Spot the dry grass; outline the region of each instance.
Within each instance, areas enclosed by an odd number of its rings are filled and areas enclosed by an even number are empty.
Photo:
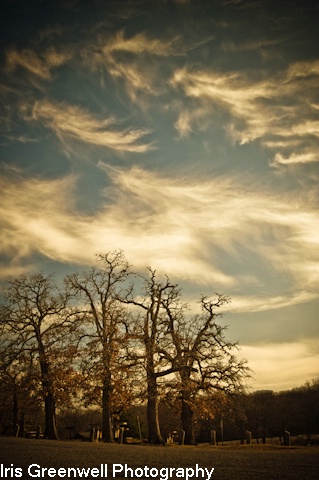
[[[157,468],[172,467],[191,468],[197,464],[201,467],[214,467],[213,480],[282,480],[286,479],[311,480],[319,480],[319,447],[283,447],[272,445],[259,445],[225,446],[214,447],[206,445],[193,447],[183,446],[175,446],[167,447],[143,445],[126,445],[78,442],[74,441],[54,441],[0,437],[0,463],[8,466],[21,467],[23,472],[22,480],[31,478],[27,471],[29,464],[36,463],[43,467],[63,468],[72,467],[98,467],[102,464],[108,464],[108,478],[112,478],[112,463],[127,464],[132,468],[148,466]]]

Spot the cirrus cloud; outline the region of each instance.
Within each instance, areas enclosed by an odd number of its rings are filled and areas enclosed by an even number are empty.
[[[154,147],[149,143],[141,143],[140,140],[146,135],[150,133],[148,129],[126,128],[118,128],[120,121],[113,117],[104,118],[100,119],[81,107],[69,105],[65,103],[54,104],[47,100],[35,101],[30,117],[25,113],[25,118],[30,120],[39,121],[56,133],[59,138],[72,138],[82,142],[98,146],[107,147],[116,150],[132,152],[145,152]],[[21,111],[26,109],[22,106]]]
[[[318,110],[316,106],[317,85],[319,78],[318,60],[313,62],[297,62],[281,73],[277,73],[275,77],[263,78],[259,80],[245,73],[233,72],[202,71],[185,68],[176,71],[171,81],[172,86],[183,89],[186,96],[196,99],[200,102],[198,109],[202,110],[205,104],[207,116],[211,115],[211,104],[225,112],[228,116],[225,129],[234,140],[242,145],[256,140],[266,147],[280,148],[274,156],[270,166],[315,162],[319,160],[317,152],[319,139],[318,118]],[[181,135],[192,130],[190,121],[185,125],[185,112],[181,112],[175,126],[179,130]],[[299,153],[290,150],[292,143]],[[207,106],[207,101],[212,103]]]
[[[2,180],[3,201],[0,212],[4,227],[1,242],[2,251],[15,257],[27,256],[34,251],[39,251],[49,257],[63,262],[90,263],[95,253],[122,248],[132,262],[140,268],[150,265],[175,277],[205,285],[211,284],[236,290],[236,285],[245,284],[258,295],[264,292],[264,275],[270,275],[274,284],[278,275],[291,280],[289,289],[295,289],[295,294],[289,298],[284,295],[278,298],[275,285],[267,294],[274,296],[273,301],[263,302],[272,308],[303,301],[306,294],[308,299],[313,299],[319,284],[319,236],[312,226],[319,223],[318,210],[298,199],[269,196],[266,190],[252,189],[239,178],[216,177],[212,180],[169,179],[137,168],[120,170],[100,165],[112,181],[112,185],[105,190],[105,205],[93,215],[84,215],[77,212],[75,205],[76,181],[74,177],[51,180],[30,179]],[[255,262],[246,263],[241,273],[241,261],[243,249]],[[265,307],[255,299],[250,306],[251,311],[262,311]]]
[[[13,49],[7,51],[6,66],[7,71],[11,73],[16,70],[17,67],[22,67],[32,74],[44,80],[50,79],[52,75],[52,70],[66,63],[72,56],[71,52],[67,51],[59,51],[53,48],[51,48],[39,54],[31,49],[25,49],[21,50]]]

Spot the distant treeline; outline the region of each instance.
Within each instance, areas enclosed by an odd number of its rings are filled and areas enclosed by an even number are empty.
[[[283,442],[284,431],[289,431],[292,437],[299,437],[300,444],[319,444],[319,378],[300,387],[289,390],[278,392],[267,390],[262,390],[247,394],[241,394],[230,396],[224,394],[211,395],[207,407],[207,411],[196,410],[194,433],[197,443],[211,442],[213,429],[216,433],[216,440],[219,445],[224,441],[236,440],[242,443],[246,443],[246,431],[250,432],[254,443],[267,443],[270,438],[278,444]],[[94,409],[87,409],[69,412],[59,418],[61,434],[64,438],[69,438],[68,426],[72,425],[74,432],[86,432],[87,438],[89,434],[89,425],[101,425],[101,411]],[[117,419],[120,424],[127,423],[128,430],[126,434],[134,439],[147,439],[147,414],[145,405],[132,405],[121,412]],[[175,441],[181,443],[183,436],[183,430],[179,415],[179,409],[169,403],[164,394],[159,403],[159,419],[163,436],[166,440],[175,432]]]

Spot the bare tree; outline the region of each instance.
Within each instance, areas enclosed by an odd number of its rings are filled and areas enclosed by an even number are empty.
[[[168,342],[162,351],[162,355],[171,362],[178,374],[179,380],[174,386],[178,388],[181,404],[181,420],[185,436],[185,444],[195,444],[193,427],[194,407],[199,394],[211,391],[238,392],[242,390],[242,382],[247,376],[249,371],[245,360],[238,360],[232,352],[237,349],[237,344],[227,340],[224,335],[226,327],[219,325],[216,321],[222,314],[215,311],[228,302],[229,298],[218,294],[216,300],[210,300],[203,296],[200,301],[201,314],[191,317],[187,314],[187,305],[179,305],[161,300],[166,312],[166,327],[171,339],[171,346]]]
[[[69,275],[65,280],[68,288],[77,299],[84,302],[80,309],[85,312],[82,323],[85,333],[83,334],[85,359],[83,363],[83,371],[89,381],[86,383],[87,387],[96,393],[97,388],[102,392],[102,435],[105,442],[113,442],[112,414],[114,413],[116,392],[121,390],[118,371],[123,365],[121,354],[126,336],[124,325],[127,316],[124,306],[119,300],[120,291],[124,284],[129,281],[132,274],[131,268],[124,256],[122,251],[117,251],[97,256],[98,265],[85,272]],[[122,381],[125,376],[122,372]],[[121,402],[118,396],[117,402]]]
[[[160,429],[158,413],[158,404],[159,400],[158,389],[158,380],[171,374],[180,369],[189,368],[187,366],[174,363],[174,359],[167,355],[163,355],[163,349],[165,344],[166,326],[166,312],[163,305],[172,310],[174,302],[179,295],[179,290],[177,286],[171,283],[167,276],[163,282],[159,280],[156,275],[156,271],[149,268],[149,277],[143,277],[144,288],[141,295],[133,295],[132,289],[126,296],[125,302],[138,308],[131,313],[135,316],[135,329],[131,336],[138,342],[135,346],[133,356],[136,361],[143,359],[146,374],[147,386],[147,409],[148,441],[152,444],[158,444],[165,443],[162,437]]]
[[[39,377],[37,369],[35,369],[31,357],[24,352],[18,353],[16,349],[10,343],[8,338],[2,336],[0,348],[0,434],[13,434],[21,436],[25,435],[25,426],[27,422],[40,425],[42,413],[42,402],[41,389],[38,381]]]
[[[22,352],[26,352],[32,360],[38,362],[41,387],[45,409],[45,424],[44,437],[51,439],[57,439],[55,374],[57,371],[61,371],[62,365],[61,360],[64,349],[69,349],[70,337],[66,335],[75,330],[75,325],[72,320],[72,313],[68,306],[68,294],[64,291],[60,291],[54,283],[52,275],[46,276],[41,273],[21,276],[8,282],[8,287],[4,293],[4,303],[1,309],[1,323],[8,336],[7,351],[14,346],[15,352],[12,353],[18,356]]]

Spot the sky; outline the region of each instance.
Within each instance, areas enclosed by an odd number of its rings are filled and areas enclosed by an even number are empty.
[[[254,372],[249,388],[279,391],[293,388],[319,377],[319,157],[318,150],[319,128],[319,5],[317,1],[217,0],[90,1],[64,0],[3,0],[0,9],[1,52],[0,89],[1,94],[0,239],[0,281],[26,273],[55,272],[58,278],[93,264],[96,254],[122,250],[137,272],[151,266],[161,275],[166,274],[183,289],[185,299],[195,307],[200,294],[214,296],[216,292],[229,296],[232,302],[224,308],[223,322],[228,325],[227,337],[241,345],[237,356],[246,358]]]

